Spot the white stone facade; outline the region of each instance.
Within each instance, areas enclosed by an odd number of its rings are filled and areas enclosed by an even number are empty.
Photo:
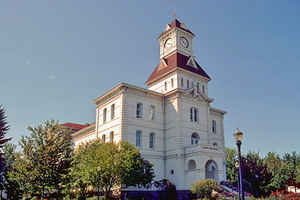
[[[227,112],[210,107],[214,99],[208,98],[208,90],[207,86],[210,79],[193,72],[180,68],[173,68],[175,69],[155,79],[149,84],[147,89],[131,85],[125,83],[121,83],[94,100],[96,107],[96,123],[74,134],[73,139],[76,146],[82,142],[88,141],[97,137],[101,139],[105,136],[105,141],[110,141],[113,132],[113,142],[126,141],[138,146],[143,157],[154,165],[155,179],[158,180],[166,178],[176,185],[178,190],[184,190],[189,189],[189,185],[194,182],[208,177],[214,178],[218,181],[225,180],[225,164],[224,131],[223,116]],[[167,56],[173,53],[182,51],[185,55],[190,54],[190,59],[193,59],[191,45],[186,51],[180,50],[179,37],[186,34],[190,45],[193,35],[178,28],[172,28],[170,24],[167,32],[159,37],[161,45],[161,57]],[[165,40],[168,40],[168,34],[176,39],[168,48],[172,50],[164,49]]]

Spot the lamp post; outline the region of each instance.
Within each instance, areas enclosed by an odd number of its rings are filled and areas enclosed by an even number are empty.
[[[243,133],[238,129],[237,129],[234,134],[234,137],[236,141],[236,143],[238,150],[239,169],[239,187],[240,185],[239,190],[239,200],[244,200],[245,198],[244,199],[244,194],[242,180],[243,180],[242,175],[242,169],[241,152],[241,146],[243,137]]]
[[[240,181],[239,174],[239,163],[237,160],[235,163],[235,169],[237,170],[235,170],[238,183],[237,186],[239,197],[238,199],[241,199],[240,187],[240,183],[239,179]]]
[[[100,188],[100,170],[101,170],[99,166],[97,169],[97,200],[101,199],[99,198]]]

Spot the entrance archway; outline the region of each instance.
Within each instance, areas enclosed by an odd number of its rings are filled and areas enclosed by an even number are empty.
[[[205,178],[208,179],[213,179],[217,181],[218,181],[218,167],[215,161],[211,160],[210,160],[206,162],[205,169]]]

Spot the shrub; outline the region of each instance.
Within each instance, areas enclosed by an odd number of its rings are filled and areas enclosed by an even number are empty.
[[[218,184],[215,180],[211,179],[205,179],[196,182],[190,185],[190,187],[191,191],[197,195],[197,197],[210,199],[214,199],[211,194],[212,194],[213,190],[217,190],[218,188]]]

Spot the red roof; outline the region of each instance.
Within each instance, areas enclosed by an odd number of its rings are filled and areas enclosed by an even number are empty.
[[[181,26],[181,22],[179,21],[175,18],[170,24],[169,23],[170,29],[166,31],[164,31],[164,32],[160,34],[160,36],[171,30],[171,29],[176,27],[188,32],[192,34],[193,36],[194,34],[188,29],[186,29]]]
[[[147,85],[157,78],[161,77],[166,74],[172,70],[176,68],[181,68],[186,70],[197,74],[209,79],[210,80],[211,79],[208,74],[204,71],[196,61],[197,60],[194,60],[197,67],[195,67],[187,65],[190,56],[186,56],[176,52],[177,53],[175,53],[171,55],[166,58],[162,58],[168,66],[165,66],[161,63],[159,63],[150,76],[146,82]]]
[[[67,123],[61,124],[62,127],[67,128],[75,129],[79,130],[88,126],[90,125],[88,124],[83,124],[85,125],[80,124],[70,123],[69,122]]]

